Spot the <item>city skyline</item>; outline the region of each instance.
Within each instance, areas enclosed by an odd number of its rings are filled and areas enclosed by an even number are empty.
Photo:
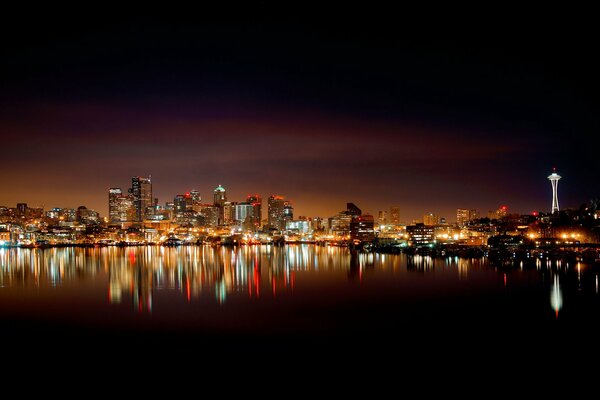
[[[599,194],[593,180],[600,172],[592,146],[585,146],[598,132],[595,97],[590,95],[597,64],[590,58],[588,36],[576,31],[553,33],[545,29],[543,39],[514,28],[511,35],[445,36],[444,40],[424,35],[415,36],[389,25],[307,24],[292,21],[284,27],[267,18],[222,21],[161,17],[124,17],[113,22],[28,20],[16,39],[9,24],[2,38],[6,56],[0,66],[0,136],[6,145],[0,175],[0,204],[26,203],[76,207],[83,204],[106,215],[105,189],[124,186],[130,176],[153,176],[155,197],[164,200],[196,187],[205,197],[218,182],[227,187],[232,198],[242,199],[249,193],[259,193],[265,198],[274,193],[283,193],[294,201],[299,215],[330,215],[347,201],[357,201],[373,215],[395,203],[402,206],[402,219],[410,221],[427,212],[450,217],[457,207],[490,210],[503,203],[522,213],[548,208],[549,185],[539,178],[555,165],[567,179],[561,182],[561,207],[576,207]]]
[[[13,204],[26,204],[30,206],[43,208],[47,210],[54,208],[76,208],[82,205],[99,212],[101,216],[106,217],[112,221],[110,206],[114,201],[113,195],[123,196],[129,196],[134,215],[128,221],[140,221],[137,203],[135,192],[136,182],[150,182],[150,193],[148,199],[152,198],[143,208],[147,207],[150,203],[154,204],[154,200],[158,200],[157,205],[164,207],[164,204],[176,202],[178,197],[182,195],[192,196],[198,196],[198,203],[211,204],[209,191],[214,197],[214,203],[224,203],[228,197],[217,200],[217,193],[225,193],[224,185],[218,184],[215,190],[208,191],[203,197],[201,192],[196,188],[187,189],[176,193],[164,199],[152,195],[153,187],[151,180],[151,174],[147,178],[136,176],[131,177],[132,187],[127,190],[114,186],[109,188],[104,192],[109,194],[108,203],[104,198],[104,205],[96,208],[86,204],[81,204],[74,206],[62,204],[49,206],[45,204],[40,205],[29,203],[21,199]],[[542,207],[528,211],[517,210],[504,204],[491,205],[487,208],[477,208],[471,207],[465,208],[461,205],[447,205],[448,214],[441,213],[426,207],[418,210],[413,218],[404,218],[403,213],[403,207],[395,203],[388,205],[375,211],[365,208],[365,214],[371,215],[376,218],[383,213],[387,214],[391,210],[399,207],[399,216],[394,217],[406,225],[416,221],[421,221],[428,217],[442,218],[446,220],[460,223],[460,218],[456,216],[457,211],[466,210],[478,211],[482,217],[501,208],[511,213],[524,214],[543,212],[554,213],[555,194],[554,185],[551,193],[552,205],[549,210]],[[233,198],[230,193],[230,200],[236,203],[243,203],[257,196],[260,202],[260,194],[250,194]],[[327,214],[313,214],[294,212],[298,215],[309,217],[327,217],[335,214],[343,208],[343,204],[339,204],[337,210]],[[296,210],[297,204],[294,200],[286,197],[285,204],[290,203]],[[271,197],[284,198],[277,194],[263,196],[265,202]],[[556,168],[552,168],[552,176],[556,175]],[[2,206],[10,206],[10,204],[0,204]],[[311,207],[301,206],[300,209]],[[359,203],[360,200],[353,199]],[[583,200],[580,204],[586,203]],[[267,221],[267,216],[263,219]]]

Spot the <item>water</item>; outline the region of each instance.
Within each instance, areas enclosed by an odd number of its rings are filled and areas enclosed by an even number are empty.
[[[438,353],[442,349],[456,351],[484,344],[510,349],[534,341],[547,345],[559,340],[577,339],[584,331],[587,338],[596,333],[600,316],[599,271],[595,266],[542,261],[506,266],[493,265],[486,259],[468,259],[379,254],[353,254],[344,248],[292,245],[284,247],[258,246],[239,247],[176,247],[0,249],[0,328],[3,336],[25,343],[46,338],[66,344],[83,338],[108,343],[149,341],[153,343],[180,341],[207,349],[207,343],[227,343],[227,348],[245,349],[257,344],[275,347],[292,343],[328,350],[333,345],[343,348],[361,343],[372,349],[383,347],[404,354],[419,345]]]

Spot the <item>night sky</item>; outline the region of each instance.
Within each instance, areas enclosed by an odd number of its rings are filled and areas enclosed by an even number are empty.
[[[587,21],[572,20],[576,29],[559,20],[488,23],[485,19],[472,26],[414,22],[410,16],[391,17],[381,10],[346,19],[332,14],[313,20],[301,18],[276,19],[269,7],[258,3],[232,16],[209,12],[191,16],[146,16],[55,18],[7,15],[0,32],[0,136],[2,147],[0,174],[0,205],[12,207],[19,201],[46,208],[85,205],[106,215],[108,187],[129,187],[132,175],[152,175],[155,195],[163,205],[177,194],[197,188],[208,202],[218,183],[227,188],[229,200],[242,201],[248,193],[281,194],[294,201],[295,215],[330,217],[351,201],[372,214],[399,204],[404,223],[431,211],[454,221],[456,208],[476,208],[484,213],[506,203],[514,212],[549,211],[552,191],[547,176],[555,166],[563,177],[559,187],[560,208],[575,207],[599,195],[595,138],[598,132],[598,71],[596,33]]]

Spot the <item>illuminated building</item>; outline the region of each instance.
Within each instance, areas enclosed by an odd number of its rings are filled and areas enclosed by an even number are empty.
[[[286,223],[293,220],[293,208],[292,204],[288,201],[284,202],[283,214],[284,222],[284,228]]]
[[[256,228],[260,227],[262,219],[262,200],[259,194],[252,195],[248,195],[246,201],[247,203],[251,203],[253,206],[252,223]]]
[[[220,184],[214,189],[213,200],[214,198],[213,205],[218,208],[218,224],[223,224],[225,219],[224,214],[224,205],[227,200],[226,191],[224,187]]]
[[[134,200],[135,214],[135,221],[142,222],[146,217],[147,208],[152,206],[153,202],[151,177],[146,178],[142,177],[132,177],[132,185],[130,192],[133,196]]]
[[[80,223],[86,225],[97,225],[99,222],[99,213],[95,211],[88,209],[84,206],[79,206],[76,212],[76,220]]]
[[[213,205],[206,205],[202,208],[200,213],[204,220],[204,226],[215,227],[219,225],[219,212],[223,209]]]
[[[123,196],[122,189],[118,188],[109,188],[109,223],[116,223],[120,222],[119,207],[119,198]]]
[[[387,211],[379,211],[378,216],[378,224],[381,225],[386,225],[388,221],[388,215]]]
[[[559,211],[558,193],[557,192],[558,186],[558,182],[561,178],[561,176],[556,173],[556,169],[554,169],[552,174],[548,176],[548,178],[551,182],[552,188],[552,202],[551,213],[554,214],[554,213]]]
[[[234,215],[233,219],[239,222],[244,223],[248,219],[253,219],[253,215],[254,209],[253,204],[248,202],[243,202],[234,205]]]
[[[201,204],[201,198],[200,194],[198,190],[192,190],[189,192],[191,197],[192,203],[192,207]]]
[[[234,221],[235,206],[237,205],[237,202],[230,202],[226,201],[223,206],[223,223],[228,224]]]
[[[268,198],[268,224],[270,229],[281,230],[285,230],[285,221],[284,210],[286,202],[283,196],[273,195]]]
[[[417,223],[417,224],[406,227],[410,242],[415,246],[424,245],[430,244],[434,242],[434,228],[431,226],[427,226],[422,223]]]
[[[456,219],[458,227],[462,227],[466,226],[468,222],[477,219],[477,211],[473,209],[457,209],[457,215]]]
[[[390,209],[390,218],[389,223],[393,225],[399,225],[400,223],[400,207],[398,206],[391,206]]]
[[[360,216],[354,216],[350,223],[350,233],[351,239],[363,242],[368,242],[373,241],[374,237],[374,219],[372,215],[362,215]]]
[[[187,203],[186,196],[183,194],[180,194],[176,195],[173,202],[174,206],[174,210],[176,214],[180,214],[185,212],[187,209]]]
[[[439,225],[440,221],[440,220],[439,216],[431,213],[423,216],[423,224],[427,226],[432,226]]]

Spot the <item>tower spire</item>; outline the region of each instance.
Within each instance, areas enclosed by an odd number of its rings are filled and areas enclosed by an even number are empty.
[[[556,168],[553,168],[553,170],[552,174],[548,176],[549,181],[550,180],[552,187],[552,206],[551,210],[552,214],[559,211],[558,195],[557,192],[558,186],[558,182],[561,178],[561,176],[556,173]]]

